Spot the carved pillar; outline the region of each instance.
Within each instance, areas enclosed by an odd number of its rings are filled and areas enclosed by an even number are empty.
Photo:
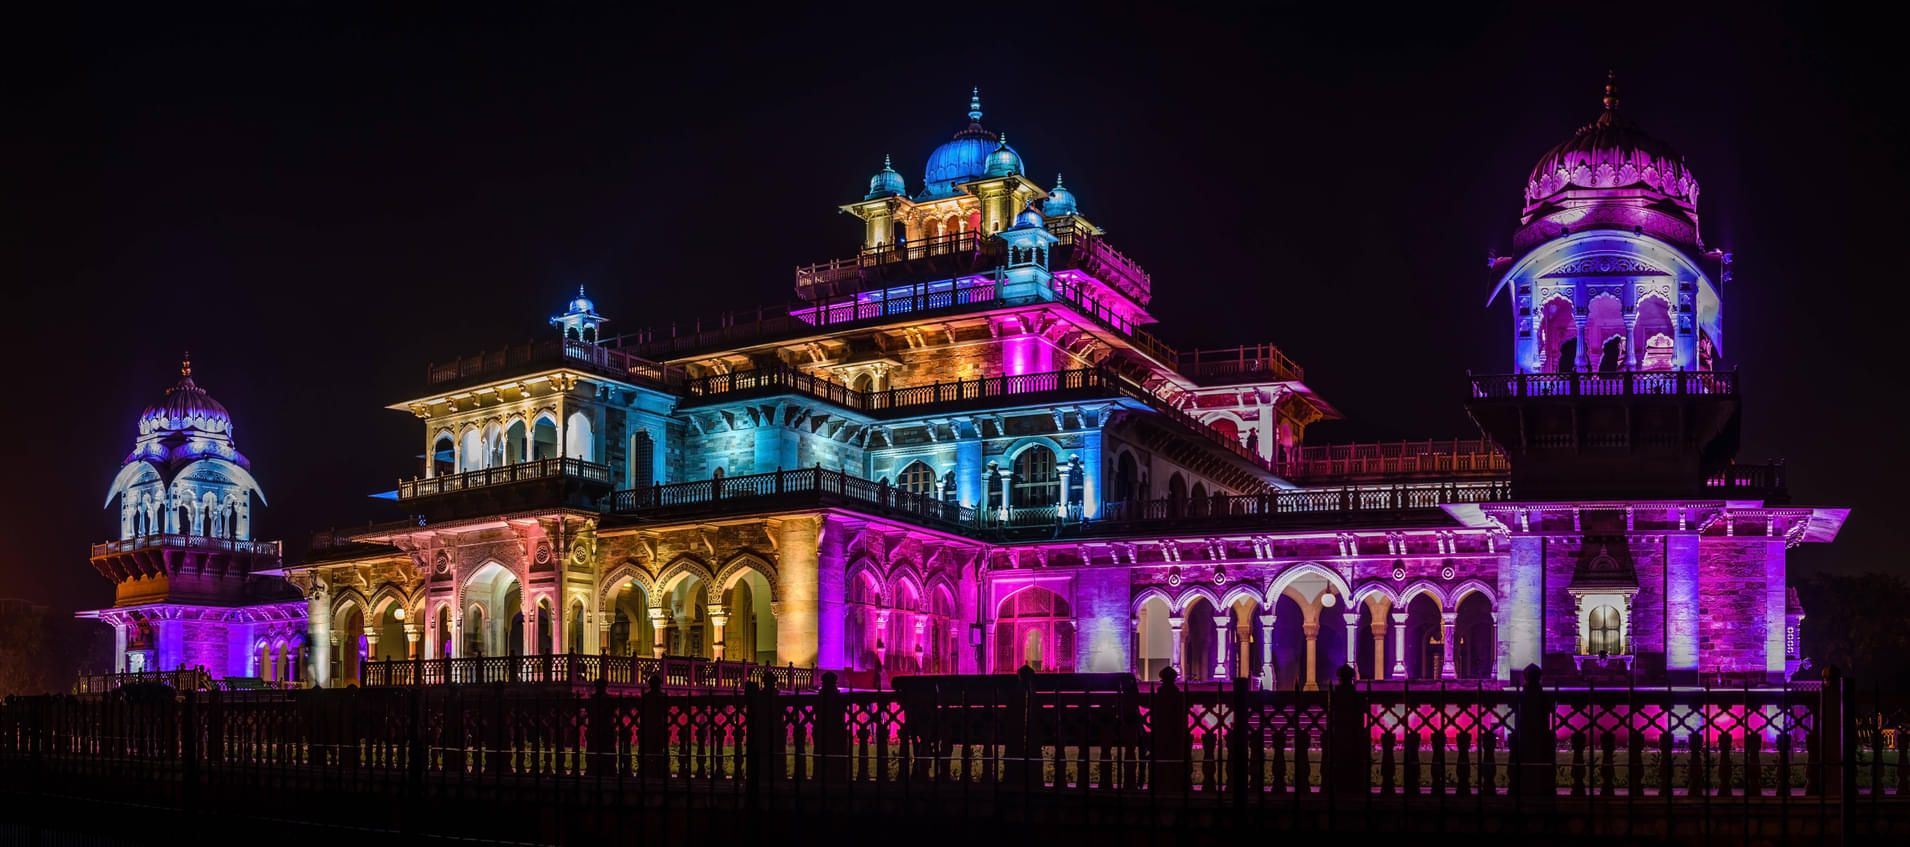
[[[671,622],[668,612],[662,606],[654,606],[649,608],[648,613],[653,625],[653,658],[661,659],[665,656],[668,648],[668,632]]]
[[[602,655],[610,655],[614,645],[610,644],[610,624],[607,622],[610,616],[600,614],[597,627],[598,637],[598,653]],[[633,620],[631,628],[638,628]]]
[[[1226,667],[1226,633],[1230,618],[1225,615],[1215,615],[1213,619],[1216,630],[1214,677],[1216,680],[1229,678]]]
[[[1403,679],[1406,677],[1406,669],[1404,661],[1405,651],[1405,641],[1407,613],[1393,613],[1391,616],[1395,632],[1395,658],[1393,666],[1393,676]]]
[[[1374,651],[1373,680],[1387,680],[1386,648],[1385,644],[1388,624],[1384,613],[1373,615],[1370,629],[1373,637]]]
[[[1343,613],[1342,617],[1346,627],[1346,665],[1353,667],[1357,674],[1357,642],[1359,614],[1356,610]]]
[[[422,636],[421,628],[416,624],[406,624],[404,628],[407,640],[407,659],[420,659],[420,640]]]
[[[883,608],[875,610],[875,632],[877,640],[877,649],[878,663],[885,671],[888,666],[886,654],[890,647],[887,643],[888,629],[888,623],[893,612],[891,609]]]
[[[1441,675],[1442,679],[1457,679],[1454,658],[1454,634],[1456,618],[1456,612],[1445,612],[1441,615],[1443,631],[1443,667]]]
[[[1168,620],[1172,635],[1171,663],[1176,669],[1180,673],[1185,666],[1183,628],[1186,619],[1180,616],[1170,616]]]
[[[1317,619],[1303,623],[1303,631],[1306,641],[1306,662],[1304,690],[1309,691],[1318,691],[1317,674],[1317,639],[1320,627]]]
[[[1274,614],[1265,614],[1257,616],[1262,632],[1262,674],[1267,683],[1263,688],[1270,690],[1277,685],[1277,677],[1273,672],[1273,636],[1276,617]]]
[[[365,655],[360,661],[375,660],[378,656],[378,638],[376,629],[370,626],[366,626],[363,631],[366,647]]]
[[[1588,371],[1591,353],[1588,349],[1589,345],[1585,333],[1589,315],[1584,310],[1576,310],[1574,317],[1575,329],[1576,353],[1572,369],[1580,371]]]
[[[1253,631],[1253,621],[1251,617],[1242,613],[1235,631],[1238,644],[1236,658],[1238,671],[1237,676],[1248,677],[1253,666],[1254,660],[1252,647]]]
[[[718,661],[724,660],[726,655],[725,630],[729,615],[725,607],[720,604],[709,604],[706,611],[713,630],[712,639],[712,657]]]

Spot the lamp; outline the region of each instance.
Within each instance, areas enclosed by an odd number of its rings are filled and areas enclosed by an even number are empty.
[[[1337,596],[1330,592],[1322,594],[1321,601],[1322,608],[1331,608],[1335,606],[1337,602]]]
[[[394,609],[393,615],[396,620],[404,621],[405,615],[405,610],[401,607]]]

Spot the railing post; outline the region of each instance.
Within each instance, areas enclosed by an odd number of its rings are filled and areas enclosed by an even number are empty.
[[[1250,680],[1245,677],[1235,677],[1232,681],[1232,696],[1231,701],[1232,723],[1228,731],[1228,781],[1232,803],[1236,809],[1244,809],[1248,788],[1248,758],[1250,746],[1248,740],[1252,723],[1250,719]]]
[[[849,758],[846,699],[837,686],[837,675],[832,671],[826,671],[822,678],[822,687],[817,696],[814,729],[817,751],[822,760],[818,770],[826,782],[846,783],[849,773]]]
[[[664,778],[668,776],[668,706],[663,689],[663,676],[661,667],[651,673],[640,701],[639,738],[640,775],[645,778]]]
[[[1823,669],[1817,720],[1820,736],[1813,757],[1812,767],[1822,772],[1821,785],[1826,796],[1838,798],[1840,805],[1845,802],[1847,792],[1854,795],[1855,759],[1848,754],[1847,742],[1855,737],[1847,722],[1851,716],[1845,709],[1845,679],[1840,670],[1833,665]]]
[[[607,690],[607,678],[599,673],[591,699],[588,714],[588,759],[585,772],[591,777],[602,777],[610,775],[614,752],[613,746],[614,736],[612,730],[611,700]]]
[[[1188,724],[1186,703],[1183,693],[1175,684],[1177,673],[1171,666],[1160,671],[1160,684],[1153,694],[1149,710],[1149,738],[1151,786],[1155,791],[1168,794],[1179,794],[1187,788],[1191,746],[1191,735]]]
[[[1516,778],[1518,790],[1528,798],[1550,797],[1556,793],[1556,743],[1551,722],[1555,706],[1553,699],[1540,685],[1542,674],[1538,665],[1528,665],[1523,672],[1524,683],[1519,695],[1517,717],[1518,744],[1515,752],[1521,768]]]
[[[752,808],[761,809],[763,783],[776,777],[771,771],[774,765],[772,754],[773,741],[781,735],[780,708],[776,702],[776,683],[771,671],[765,668],[760,685],[752,680],[745,685],[745,733],[746,761],[745,769],[746,791]]]
[[[1366,698],[1357,688],[1354,682],[1355,673],[1352,667],[1343,664],[1337,671],[1338,683],[1330,693],[1329,734],[1330,790],[1349,796],[1368,791],[1370,746],[1365,728]]]

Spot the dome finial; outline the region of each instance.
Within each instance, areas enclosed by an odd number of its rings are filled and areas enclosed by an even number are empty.
[[[1057,171],[1057,175],[1055,183],[1055,188],[1060,188],[1064,187],[1061,173]]]
[[[884,171],[893,171],[890,154],[885,154],[884,163]]]
[[[971,99],[968,116],[972,121],[979,121],[982,116],[981,106],[979,96],[979,86],[972,88]]]
[[[1005,131],[1003,131],[998,133],[998,141],[1000,147],[1007,147]]]
[[[189,351],[184,351],[182,355],[181,372],[182,376],[187,377],[191,376],[192,371]]]
[[[585,296],[585,286],[581,284],[579,286],[579,297],[582,298]]]
[[[1603,104],[1607,110],[1615,110],[1618,106],[1620,101],[1614,71],[1608,70],[1607,81],[1604,90]]]

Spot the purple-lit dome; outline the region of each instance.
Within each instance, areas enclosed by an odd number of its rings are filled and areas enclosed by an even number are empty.
[[[209,433],[229,433],[233,425],[228,410],[192,381],[190,361],[188,357],[181,366],[181,379],[157,402],[147,407],[141,415],[139,423],[141,433],[193,430]]]
[[[1699,186],[1681,156],[1672,146],[1650,135],[1621,112],[1615,83],[1608,80],[1604,97],[1605,111],[1596,121],[1578,129],[1574,135],[1547,152],[1532,170],[1525,193],[1528,212],[1569,190],[1622,188],[1641,185],[1690,207],[1696,205]]]

